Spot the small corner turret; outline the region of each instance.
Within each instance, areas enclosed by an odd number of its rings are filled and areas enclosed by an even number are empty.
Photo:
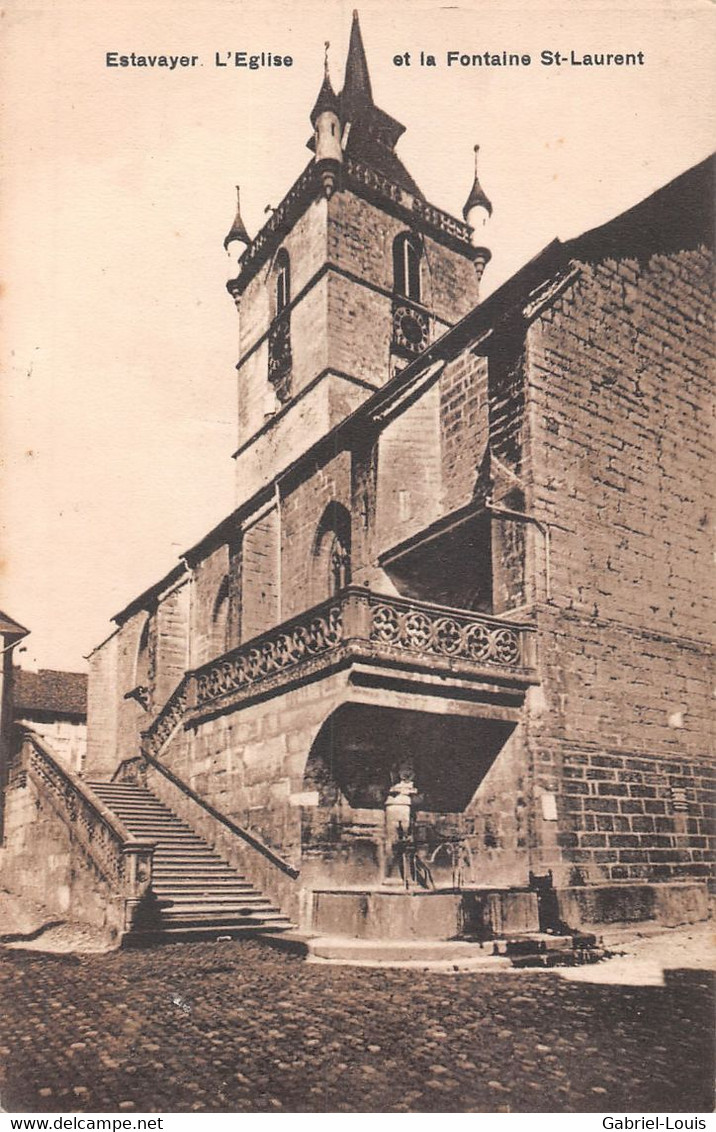
[[[313,145],[315,152],[315,164],[320,180],[324,196],[329,200],[337,185],[341,166],[343,161],[343,152],[341,146],[341,126],[339,114],[339,103],[331,83],[328,64],[328,49],[330,45],[326,40],[325,47],[324,70],[324,79],[310,117],[314,128]]]
[[[228,254],[232,254],[231,248],[232,244],[245,244],[247,248],[250,245],[251,241],[241,215],[240,206],[240,188],[237,184],[236,189],[237,199],[236,212],[231,227],[224,240],[223,245]]]
[[[463,216],[471,231],[470,239],[475,251],[475,266],[480,278],[490,257],[489,252],[481,246],[481,235],[484,228],[493,211],[493,205],[481,186],[478,173],[478,158],[480,147],[477,143],[474,147],[474,175],[473,184],[463,209]],[[484,256],[480,255],[484,251]]]

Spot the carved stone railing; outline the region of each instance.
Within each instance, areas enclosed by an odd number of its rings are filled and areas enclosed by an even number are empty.
[[[187,673],[150,726],[143,733],[143,748],[155,759],[177,730],[229,696],[241,693],[241,698],[268,693],[329,664],[355,660],[412,663],[435,672],[459,674],[468,678],[494,677],[498,681],[521,684],[532,683],[534,625],[506,621],[475,612],[371,592],[358,587],[348,587],[336,597],[306,611],[195,670]]]
[[[195,670],[195,709],[202,709],[237,691],[249,694],[271,684],[281,684],[325,659],[359,658],[369,661],[417,661],[436,671],[457,671],[470,677],[492,673],[517,680],[531,665],[528,642],[533,626],[501,621],[478,613],[378,594],[351,586],[335,598],[316,607]]]
[[[194,682],[193,673],[187,672],[150,725],[142,734],[145,749],[154,756],[164,747],[175,731],[184,721],[187,709],[190,705]]]
[[[151,888],[154,842],[135,838],[121,821],[94,793],[89,786],[56,758],[44,742],[30,729],[22,729],[22,751],[28,776],[71,830],[73,843],[79,845],[83,853],[115,894],[125,900],[125,929],[131,929],[134,911]]]
[[[523,635],[528,626],[512,625],[476,613],[392,598],[386,598],[371,594],[368,598],[370,610],[370,640],[412,653],[444,658],[450,658],[508,669],[523,665]]]
[[[248,688],[277,673],[287,673],[308,659],[317,657],[335,648],[344,638],[343,611],[344,600],[336,599],[315,607],[304,614],[284,623],[275,630],[258,637],[196,671],[196,706],[200,707],[229,691]]]
[[[471,229],[468,225],[396,184],[384,175],[376,170],[360,162],[347,158],[344,164],[344,179],[355,187],[367,189],[384,200],[392,201],[435,230],[436,234],[444,235],[462,244],[470,244]]]
[[[227,284],[230,293],[236,295],[241,293],[246,284],[285,236],[307,204],[316,194],[319,183],[312,160],[278,206],[273,210],[269,219],[255,237],[242,255],[240,260],[238,277]]]

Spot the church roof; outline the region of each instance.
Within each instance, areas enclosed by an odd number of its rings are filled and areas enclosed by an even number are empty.
[[[341,96],[343,108],[347,112],[359,112],[374,106],[371,83],[359,20],[358,12],[354,10],[347,57],[343,91]]]
[[[344,126],[350,124],[345,155],[368,166],[417,197],[424,199],[421,191],[394,151],[395,146],[405,130],[404,126],[390,115],[375,105],[364,45],[357,11],[354,10],[343,87],[339,99],[341,120]]]
[[[0,636],[21,637],[28,635],[29,631],[2,611],[0,611]]]

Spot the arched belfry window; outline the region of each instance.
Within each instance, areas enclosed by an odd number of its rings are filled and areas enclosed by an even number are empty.
[[[276,301],[275,312],[277,317],[288,307],[290,300],[290,262],[288,254],[285,249],[281,249],[278,254],[276,261]]]
[[[411,232],[403,232],[396,237],[393,244],[394,293],[392,304],[392,332],[391,351],[408,358],[418,355],[430,342],[430,317],[422,305],[421,274],[421,264],[422,248],[418,237]]]
[[[273,280],[275,289],[273,319],[269,330],[268,347],[268,377],[280,402],[286,402],[291,396],[291,378],[292,358],[290,324],[290,261],[287,251],[282,248],[277,254],[273,271]]]
[[[326,508],[320,520],[314,542],[313,595],[316,602],[339,593],[351,583],[351,520],[349,512],[342,504],[333,501]]]
[[[417,240],[411,233],[405,232],[397,236],[393,244],[394,290],[397,294],[416,302],[421,302],[421,280],[420,276],[421,250]]]

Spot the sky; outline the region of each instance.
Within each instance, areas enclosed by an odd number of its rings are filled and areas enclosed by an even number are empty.
[[[87,653],[111,632],[111,617],[173,566],[180,555],[233,508],[236,425],[237,316],[224,284],[236,271],[221,245],[233,217],[235,183],[241,183],[243,219],[253,236],[267,219],[265,207],[278,204],[308,160],[309,114],[321,81],[325,40],[335,88],[341,87],[352,9],[338,0],[248,3],[232,0],[125,3],[112,0],[9,0],[2,23],[0,231],[3,264],[0,353],[0,608],[30,629],[22,664],[83,670]],[[714,7],[709,3],[610,3],[470,2],[448,7],[428,0],[365,0],[359,11],[376,103],[407,126],[397,151],[430,202],[459,216],[472,179],[473,144],[480,143],[480,179],[495,208],[483,238],[494,254],[482,284],[485,296],[554,237],[569,238],[617,215],[706,156],[714,147]],[[644,52],[641,67],[542,66],[544,52]],[[106,53],[197,55],[202,65],[171,70],[106,67]],[[530,67],[446,67],[446,51],[530,53]],[[215,56],[235,51],[292,55],[292,67],[256,69],[215,66]],[[435,55],[436,68],[419,66],[420,50]],[[407,50],[412,63],[394,64]]]

